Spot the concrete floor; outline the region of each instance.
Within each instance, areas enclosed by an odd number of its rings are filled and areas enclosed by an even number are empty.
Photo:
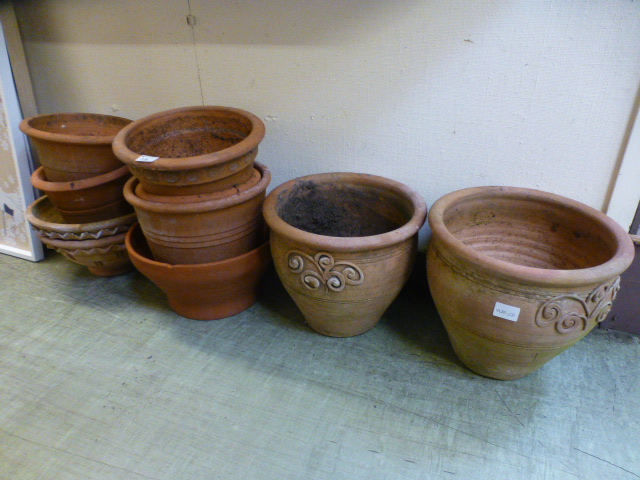
[[[35,264],[0,254],[0,478],[5,479],[416,479],[578,479],[640,479],[640,337],[598,330],[531,376],[514,382],[495,381],[472,374],[457,361],[428,296],[417,288],[407,288],[372,332],[350,339],[327,338],[310,331],[271,271],[260,303],[234,318],[210,322],[189,321],[171,312],[162,293],[137,272],[103,279],[51,252],[45,261]]]

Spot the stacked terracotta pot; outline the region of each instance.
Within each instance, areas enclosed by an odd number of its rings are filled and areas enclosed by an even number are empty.
[[[242,311],[255,302],[258,283],[270,260],[267,231],[262,215],[262,205],[271,176],[266,166],[255,162],[259,144],[265,136],[265,127],[261,120],[250,112],[228,107],[203,106],[183,108],[157,113],[134,122],[122,130],[114,139],[113,148],[116,155],[135,175],[124,186],[125,199],[134,207],[138,217],[139,227],[129,232],[126,245],[134,265],[166,293],[172,308],[183,316],[198,319],[223,318]]]
[[[27,118],[21,122],[20,129],[29,136],[37,152],[41,165],[32,175],[31,180],[34,187],[46,194],[30,206],[26,217],[35,228],[44,244],[58,251],[74,262],[87,266],[93,274],[105,276],[120,274],[132,269],[124,244],[124,233],[135,221],[133,210],[123,197],[123,186],[131,175],[127,168],[122,166],[113,153],[111,144],[116,134],[132,121],[124,118],[90,113],[60,113]]]

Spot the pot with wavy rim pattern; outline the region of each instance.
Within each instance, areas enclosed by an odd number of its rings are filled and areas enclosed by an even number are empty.
[[[561,196],[529,189],[508,187],[477,187],[450,193],[436,201],[428,215],[432,233],[427,260],[429,287],[456,354],[468,368],[484,376],[506,380],[517,379],[534,371],[581,339],[607,316],[620,285],[619,276],[633,262],[634,248],[630,236],[610,218],[595,209]]]
[[[80,240],[95,239],[127,232],[136,221],[136,214],[132,213],[98,222],[78,224],[64,223],[64,219],[60,215],[48,197],[44,195],[33,202],[27,209],[25,217],[40,236],[61,240]]]
[[[373,328],[407,281],[413,266],[416,251],[418,231],[425,221],[427,210],[424,200],[414,191],[405,185],[383,177],[354,173],[326,173],[297,178],[281,185],[269,194],[264,203],[264,217],[271,230],[271,248],[276,270],[285,287],[303,314],[309,326],[321,334],[338,337],[359,335]]]

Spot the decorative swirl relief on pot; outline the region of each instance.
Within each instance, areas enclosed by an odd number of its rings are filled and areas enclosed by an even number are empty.
[[[336,292],[342,291],[346,285],[361,285],[364,281],[364,275],[361,269],[353,263],[342,261],[335,261],[331,254],[325,252],[321,252],[312,257],[312,256],[300,251],[292,250],[287,255],[287,263],[292,274],[300,274],[300,279],[303,285],[310,290],[314,291],[323,286],[328,290]]]
[[[579,330],[585,330],[591,321],[598,323],[602,322],[610,311],[614,300],[620,288],[620,278],[618,277],[612,283],[599,286],[585,297],[576,294],[559,296],[549,299],[539,308],[535,320],[537,326],[544,327],[554,324],[557,331],[562,334],[569,333]]]

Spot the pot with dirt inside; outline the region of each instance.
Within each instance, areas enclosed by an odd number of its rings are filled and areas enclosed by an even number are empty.
[[[392,180],[372,175],[352,173],[325,173],[294,179],[278,187],[267,196],[264,206],[264,217],[271,230],[271,248],[276,270],[286,289],[302,312],[309,326],[321,334],[338,337],[359,335],[373,328],[407,281],[413,266],[417,245],[418,231],[426,219],[427,207],[423,199],[407,186]]]

